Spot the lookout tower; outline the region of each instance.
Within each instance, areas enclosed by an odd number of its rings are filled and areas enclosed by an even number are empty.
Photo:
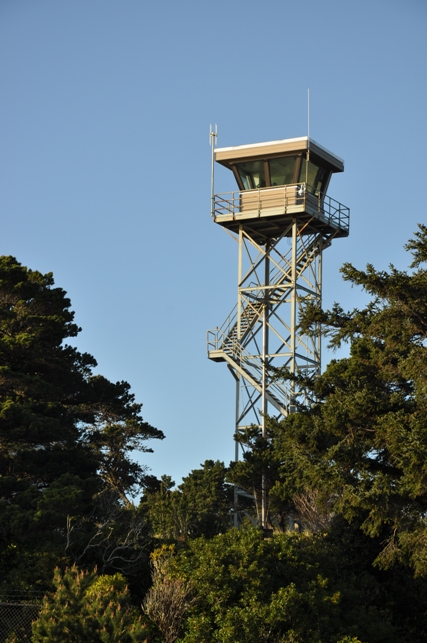
[[[234,378],[236,389],[235,435],[257,425],[263,437],[267,436],[265,422],[266,414],[283,417],[294,411],[296,398],[300,394],[294,381],[278,381],[273,377],[272,368],[285,368],[293,375],[314,375],[320,373],[321,361],[320,329],[309,335],[301,333],[297,327],[300,308],[309,302],[320,305],[322,296],[322,254],[334,238],[349,236],[349,209],[326,194],[332,174],[344,170],[344,161],[308,137],[302,137],[235,147],[215,148],[216,133],[211,132],[212,156],[212,189],[211,214],[214,222],[227,229],[238,240],[238,278],[237,303],[221,327],[208,332],[208,358],[214,361],[226,363]],[[215,194],[213,175],[216,162],[233,172],[238,188],[235,192]],[[266,487],[264,482],[259,505],[261,527],[266,528],[268,520]],[[239,522],[239,499],[243,492],[235,489],[235,525]],[[239,444],[236,440],[235,459],[239,460]]]

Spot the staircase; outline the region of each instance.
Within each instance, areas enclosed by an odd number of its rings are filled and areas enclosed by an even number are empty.
[[[219,362],[226,362],[232,369],[243,377],[253,388],[262,394],[262,378],[263,366],[261,358],[250,354],[246,347],[254,335],[253,331],[263,316],[264,302],[256,299],[247,299],[244,303],[241,311],[240,328],[240,342],[238,336],[237,304],[221,327],[214,330],[208,331],[208,356],[211,360]],[[290,260],[282,257],[274,270],[270,274],[270,286],[274,286],[269,295],[269,315],[290,295],[292,288],[292,266]],[[304,243],[299,245],[296,260],[296,282],[320,252],[317,234],[305,236]],[[286,416],[289,411],[289,391],[277,382],[269,382],[266,394],[267,399],[279,413]],[[262,328],[260,324],[255,333]]]

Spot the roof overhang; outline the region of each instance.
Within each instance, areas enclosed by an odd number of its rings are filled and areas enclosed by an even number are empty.
[[[322,161],[333,172],[340,172],[344,171],[344,160],[335,155],[309,137],[290,138],[289,139],[231,147],[215,148],[215,160],[219,163],[231,169],[231,166],[244,160],[257,160],[278,157],[284,155],[300,154],[309,150],[311,155]]]

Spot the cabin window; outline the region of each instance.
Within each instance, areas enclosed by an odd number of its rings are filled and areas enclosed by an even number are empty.
[[[310,161],[303,160],[301,164],[300,177],[300,181],[308,184],[310,193],[315,193],[317,185],[317,177],[319,170],[319,166]]]
[[[300,177],[300,182],[306,182],[310,193],[317,195],[320,193],[324,193],[326,188],[330,173],[326,169],[321,167],[310,161],[303,160],[301,164]]]
[[[295,168],[297,157],[293,156],[294,157],[287,157],[271,159],[269,162],[270,174],[270,186],[287,185],[294,183]]]
[[[240,187],[247,190],[286,185],[290,185],[298,182],[307,183],[308,191],[313,194],[325,193],[331,172],[323,167],[313,162],[297,156],[284,156],[286,157],[272,158],[268,160],[262,160],[250,161],[236,164],[233,171],[237,174]]]
[[[244,189],[254,189],[266,187],[266,183],[264,165],[264,161],[254,161],[245,163],[237,164],[237,167]]]
[[[320,168],[318,173],[317,180],[317,190],[325,195],[328,184],[329,178],[331,173],[324,169],[325,168]]]

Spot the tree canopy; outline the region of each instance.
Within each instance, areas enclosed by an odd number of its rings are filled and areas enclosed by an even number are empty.
[[[143,485],[147,474],[144,467],[129,457],[134,450],[147,451],[146,440],[164,438],[162,433],[141,418],[141,405],[136,402],[127,382],[112,383],[102,376],[93,373],[97,361],[87,353],[82,353],[66,342],[81,331],[75,323],[69,300],[61,288],[55,287],[52,275],[29,270],[12,257],[0,257],[0,564],[4,579],[16,563],[26,566],[26,554],[33,558],[27,573],[32,574],[40,557],[39,579],[53,569],[46,561],[61,552],[71,553],[69,535],[75,526],[73,537],[79,532],[80,548],[91,535],[90,518],[98,511],[102,494],[107,493],[122,505],[127,505]]]
[[[232,486],[225,481],[227,470],[223,462],[208,460],[203,463],[202,468],[191,471],[189,475],[183,478],[183,482],[176,488],[170,476],[163,475],[156,488],[147,489],[143,500],[143,504],[148,513],[149,519],[156,537],[162,540],[170,540],[183,541],[203,535],[209,537],[225,531],[230,527],[230,513],[233,491]]]
[[[267,453],[270,491],[270,508],[290,507],[297,511],[298,500],[311,499],[313,517],[316,512],[319,524],[326,525],[333,516],[341,515],[349,522],[356,522],[367,535],[383,542],[375,563],[385,567],[399,561],[411,565],[417,574],[427,575],[426,543],[427,539],[427,335],[427,226],[422,226],[405,248],[413,254],[409,271],[398,270],[391,265],[389,271],[378,271],[370,264],[362,271],[346,263],[341,270],[345,280],[364,289],[372,298],[366,307],[346,312],[336,303],[330,312],[308,305],[300,322],[303,331],[308,332],[320,323],[333,348],[347,342],[350,356],[329,362],[322,375],[313,379],[298,378],[302,392],[298,412],[279,422],[269,419],[269,439],[262,444],[248,435],[248,454],[234,474],[256,481],[259,477],[260,464]],[[277,377],[290,377],[286,372],[278,372]]]
[[[348,357],[332,360],[319,377],[297,376],[300,395],[296,412],[281,421],[267,417],[267,436],[263,438],[255,425],[237,438],[246,446],[242,461],[229,466],[209,460],[186,476],[178,487],[167,474],[158,480],[131,458],[134,451],[147,451],[146,440],[164,435],[144,421],[127,382],[112,383],[94,372],[95,359],[64,342],[79,332],[64,291],[54,287],[52,276],[29,271],[11,257],[0,258],[0,572],[4,584],[48,588],[55,565],[69,570],[55,572],[54,593],[44,600],[41,616],[33,631],[36,640],[62,639],[64,627],[85,640],[119,640],[124,626],[129,640],[158,642],[289,643],[425,643],[427,639],[427,518],[427,226],[421,226],[406,248],[413,256],[408,270],[343,267],[344,280],[365,290],[371,301],[363,308],[346,311],[336,303],[330,311],[307,305],[299,324],[305,333],[320,324],[332,347],[348,344]],[[259,498],[262,478],[267,483],[270,536],[246,523],[238,530],[231,527],[232,482]],[[128,593],[125,578],[139,583],[138,592]],[[152,557],[152,586],[148,582],[149,549]],[[136,595],[143,599],[139,609],[130,607]],[[143,488],[139,507],[132,499]],[[273,377],[296,377],[278,370]],[[68,601],[75,613],[69,620]]]
[[[341,565],[349,559],[321,537],[311,538],[295,534],[276,534],[272,539],[265,539],[261,531],[252,527],[228,531],[209,540],[199,539],[190,542],[188,550],[182,552],[177,562],[177,573],[182,573],[194,589],[194,606],[190,608],[181,638],[182,643],[216,642],[233,643],[282,643],[286,642],[323,643],[342,643],[346,641],[379,643],[405,640],[415,642],[416,638],[399,638],[399,631],[394,626],[389,608],[391,600],[385,591],[379,599],[380,584],[366,568],[366,559],[358,555],[358,573],[356,577]]]

